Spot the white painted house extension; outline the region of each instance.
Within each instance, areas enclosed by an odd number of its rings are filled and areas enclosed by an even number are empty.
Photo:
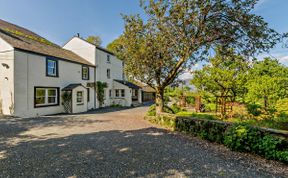
[[[0,19],[0,114],[24,117],[31,117],[43,115],[48,115],[66,112],[71,113],[85,112],[99,107],[99,103],[97,99],[97,90],[96,83],[99,81],[107,83],[108,87],[105,90],[105,100],[103,106],[119,105],[126,106],[135,105],[142,102],[141,97],[142,92],[140,87],[125,80],[123,72],[123,62],[115,57],[115,55],[104,48],[98,47],[78,37],[73,37],[63,48],[28,30]]]
[[[95,75],[96,81],[104,82],[108,84],[108,88],[105,89],[105,99],[104,104],[105,106],[116,105],[128,106],[135,105],[142,103],[142,93],[140,87],[132,83],[125,80],[123,69],[124,64],[121,60],[116,57],[113,53],[103,48],[90,43],[83,39],[77,36],[75,36],[62,47],[75,53],[85,59],[91,63],[96,66],[96,71]],[[97,107],[100,105],[97,103]]]

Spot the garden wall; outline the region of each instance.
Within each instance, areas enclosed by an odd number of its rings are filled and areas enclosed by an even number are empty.
[[[158,124],[170,129],[182,132],[203,138],[212,142],[216,142],[224,145],[228,147],[232,150],[244,152],[249,152],[257,154],[264,157],[268,159],[272,159],[281,161],[288,164],[288,132],[271,129],[262,128],[226,122],[220,121],[200,119],[189,117],[177,116],[169,114],[163,114],[160,116],[146,116],[145,118],[150,121],[154,123]]]

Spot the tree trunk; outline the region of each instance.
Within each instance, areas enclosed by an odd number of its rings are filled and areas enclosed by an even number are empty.
[[[155,102],[156,106],[156,114],[158,115],[162,113],[163,111],[164,113],[164,90],[160,88],[159,87],[156,91],[156,102],[155,100],[156,104]]]

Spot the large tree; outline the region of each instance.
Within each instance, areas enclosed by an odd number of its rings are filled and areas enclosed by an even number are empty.
[[[220,112],[222,117],[225,117],[226,113],[226,105],[228,101],[228,97],[233,103],[237,98],[241,98],[245,92],[245,85],[247,81],[249,62],[243,57],[239,55],[234,54],[233,50],[229,49],[225,51],[218,49],[216,55],[209,60],[209,64],[206,65],[200,70],[195,71],[193,78],[190,82],[201,92],[207,92],[216,98],[217,98],[220,104]]]
[[[285,65],[280,64],[278,60],[269,58],[266,58],[262,61],[255,61],[252,68],[249,72],[249,79],[246,86],[248,90],[247,98],[248,102],[257,103],[263,104],[263,105],[266,110],[275,105],[278,100],[288,97],[288,67],[284,66]]]
[[[283,36],[268,27],[262,17],[253,14],[253,9],[258,0],[142,0],[141,5],[144,9],[146,16],[142,18],[138,15],[124,16],[125,24],[125,28],[124,32],[121,36],[121,51],[118,53],[125,62],[125,68],[128,75],[149,85],[156,89],[156,109],[157,113],[162,112],[164,106],[163,99],[164,89],[173,82],[176,77],[180,74],[198,62],[206,58],[210,51],[217,46],[222,46],[236,49],[236,51],[245,55],[252,55],[259,52],[268,50],[276,44]]]

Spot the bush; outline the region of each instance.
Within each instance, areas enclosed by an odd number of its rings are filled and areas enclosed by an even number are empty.
[[[288,164],[288,142],[287,138],[284,138],[273,135],[270,132],[262,130],[256,127],[252,127],[248,125],[238,124],[233,124],[225,122],[212,120],[206,120],[191,118],[192,117],[175,116],[167,114],[155,117],[149,121],[151,121],[174,130],[181,131],[213,142],[222,143],[226,146],[232,150],[244,152],[249,152],[257,154],[264,157],[268,159],[272,159],[281,161]]]
[[[260,140],[258,139],[261,139],[261,132],[258,131],[258,130],[248,126],[244,125],[234,125],[230,127],[229,127],[225,133],[224,140],[224,145],[225,145],[231,149],[234,150],[241,151],[245,151],[250,152],[256,150],[257,150],[257,144]]]
[[[282,99],[278,101],[277,102],[275,108],[277,111],[277,112],[282,113],[288,115],[288,98],[284,98],[286,99]]]
[[[147,113],[148,116],[156,116],[156,105],[154,104],[150,106]]]
[[[254,115],[252,116],[257,116],[261,115],[262,111],[262,109],[261,105],[255,104],[249,104],[248,103],[247,108],[248,113]]]

